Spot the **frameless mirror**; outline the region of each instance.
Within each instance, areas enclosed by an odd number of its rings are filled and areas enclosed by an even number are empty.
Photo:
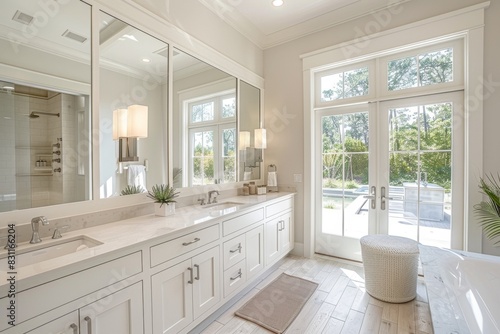
[[[99,40],[100,48],[99,71],[100,89],[99,113],[100,121],[100,198],[144,192],[155,184],[166,183],[168,179],[167,156],[167,104],[168,88],[167,84],[168,56],[168,48],[167,44],[128,24],[101,11]]]
[[[258,148],[255,143],[256,129],[260,129],[261,125],[260,118],[260,90],[257,88],[241,80],[240,79],[239,102],[239,143],[238,147],[239,153],[239,180],[243,181],[260,179],[261,171],[261,164],[263,160],[262,148]]]
[[[175,188],[212,184],[237,182],[236,168],[236,150],[237,146],[236,130],[237,126],[236,99],[236,78],[194,57],[174,48],[173,55],[173,116],[173,141],[172,145],[173,157],[172,174]]]
[[[50,4],[36,0],[4,0],[1,5],[0,18],[0,93],[0,150],[3,154],[0,169],[0,212],[52,205],[91,199],[91,153],[90,114],[91,70],[91,6],[77,0],[55,1]]]

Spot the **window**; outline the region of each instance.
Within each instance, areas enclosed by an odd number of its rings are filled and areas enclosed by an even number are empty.
[[[189,102],[187,105],[189,125],[188,123],[189,145],[189,177],[188,181],[190,186],[222,183],[236,181],[236,101],[234,92],[229,93],[225,92]]]
[[[321,102],[330,101],[340,99],[344,99],[368,94],[369,87],[368,78],[368,68],[364,67],[348,71],[341,72],[323,76],[321,78]]]
[[[388,62],[387,69],[388,76],[387,83],[388,90],[391,91],[431,85],[453,81],[453,48],[448,48],[432,52],[423,53],[408,57],[392,60]]]

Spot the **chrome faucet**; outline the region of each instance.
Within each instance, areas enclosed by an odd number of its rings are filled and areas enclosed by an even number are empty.
[[[40,243],[42,240],[40,238],[38,230],[39,230],[39,224],[41,221],[42,225],[47,225],[50,223],[49,222],[45,216],[39,216],[37,217],[36,217],[31,220],[32,232],[32,237],[30,243],[33,244]]]
[[[213,190],[208,192],[208,202],[207,204],[217,203],[217,198],[215,195],[213,201],[212,200],[212,196],[215,192],[218,196],[219,195],[219,191],[215,190]]]

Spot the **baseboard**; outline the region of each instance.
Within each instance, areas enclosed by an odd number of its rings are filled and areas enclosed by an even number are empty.
[[[294,242],[294,247],[292,251],[291,252],[292,255],[303,257],[304,255],[304,244],[302,243]]]

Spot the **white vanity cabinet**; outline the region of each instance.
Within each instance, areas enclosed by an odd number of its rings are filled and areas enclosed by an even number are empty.
[[[135,284],[96,301],[72,312],[25,333],[30,334],[45,334],[49,333],[60,334],[98,334],[121,333],[135,333],[140,334],[144,333],[142,293],[142,285],[140,282]]]
[[[79,315],[77,310],[72,312],[34,329],[24,333],[29,334],[45,334],[49,333],[54,334],[80,334],[78,325],[79,323]]]
[[[263,271],[264,267],[264,227],[265,226],[261,225],[245,233],[246,249],[246,269],[247,279],[251,279]]]
[[[177,333],[221,300],[220,285],[220,248],[217,246],[181,262],[156,274],[151,277],[153,324],[153,333]]]
[[[266,217],[273,217],[266,221],[265,226],[265,265],[267,266],[271,265],[291,250],[293,249],[293,238],[294,234],[293,223],[293,199],[288,199],[266,207]],[[281,212],[286,211],[285,214]]]
[[[137,283],[126,288],[79,309],[80,334],[98,334],[121,333],[135,333],[140,334],[144,333],[143,312],[142,283]]]

